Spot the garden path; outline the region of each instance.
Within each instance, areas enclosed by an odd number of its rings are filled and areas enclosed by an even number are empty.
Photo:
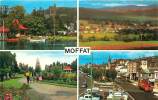
[[[77,89],[75,88],[71,88],[58,86],[46,84],[35,82],[34,83],[30,83],[30,86],[31,88],[28,92],[29,95],[32,95],[38,99],[36,100],[77,100]],[[20,81],[20,82],[25,83],[26,83],[26,79],[24,78],[23,77]],[[33,99],[35,100],[35,98]]]

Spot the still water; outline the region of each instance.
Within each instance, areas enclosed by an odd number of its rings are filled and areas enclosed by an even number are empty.
[[[53,41],[37,42],[32,42],[25,40],[17,42],[8,42],[0,41],[0,49],[3,50],[63,50],[65,46],[66,47],[72,47],[76,46],[76,41],[65,41],[67,42],[63,41]]]

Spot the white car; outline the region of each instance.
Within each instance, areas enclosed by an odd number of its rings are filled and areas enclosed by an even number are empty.
[[[84,95],[84,96],[79,98],[79,100],[100,100],[100,98],[98,97],[94,97],[89,94],[88,94]]]
[[[100,91],[101,90],[97,87],[93,87],[92,90],[93,93],[99,93]],[[91,93],[91,89],[87,89],[86,91],[87,93]]]
[[[112,99],[119,100],[128,100],[128,96],[125,92],[113,91],[109,91],[109,95],[107,96],[107,100],[114,100]]]

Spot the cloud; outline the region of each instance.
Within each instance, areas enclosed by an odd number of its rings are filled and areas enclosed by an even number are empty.
[[[136,6],[140,6],[138,7],[145,6],[154,5],[158,5],[158,0],[80,0],[80,7],[93,8],[97,8],[112,7],[127,6],[131,6],[129,5]]]
[[[64,51],[12,51],[12,53],[16,53],[16,58],[18,63],[24,63],[29,65],[30,66],[35,67],[36,62],[37,58],[39,59],[41,66],[42,70],[43,69],[45,68],[45,64],[46,65],[52,64],[52,63],[57,61],[61,62],[65,62],[70,64],[73,61],[77,58],[76,56],[72,56],[64,55]]]

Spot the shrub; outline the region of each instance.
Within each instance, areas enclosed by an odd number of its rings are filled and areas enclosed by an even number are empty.
[[[110,39],[105,35],[101,40],[105,41],[109,41]]]
[[[95,41],[96,39],[96,37],[94,36],[90,37],[89,36],[88,41]]]

